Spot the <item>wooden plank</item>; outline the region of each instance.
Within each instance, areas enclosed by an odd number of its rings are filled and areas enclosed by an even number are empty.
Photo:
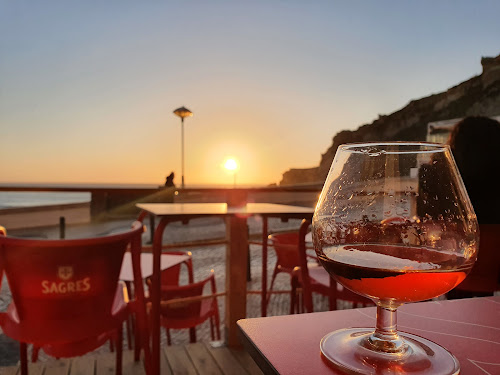
[[[208,350],[205,344],[201,343],[194,343],[186,345],[186,349],[193,363],[199,374],[208,375],[221,375],[223,374],[220,368],[215,360]]]
[[[84,356],[78,357],[73,358],[71,365],[71,370],[70,375],[94,375],[95,371],[96,362],[96,358],[93,356]],[[30,371],[30,375],[32,375]]]
[[[165,354],[168,361],[173,374],[176,375],[197,375],[196,370],[184,347],[182,346],[170,346],[165,349]]]
[[[212,348],[209,343],[197,343],[184,346],[172,346],[164,348],[161,352],[161,375],[222,375],[239,374],[262,375],[256,364],[246,352],[242,350],[229,349],[225,347],[221,348]],[[71,360],[67,359],[33,363],[29,363],[29,375],[115,375],[115,353],[104,353],[97,355],[88,355],[80,357],[76,357]],[[123,375],[146,375],[143,361],[134,362],[133,351],[123,351]],[[18,375],[18,365],[8,367],[0,367],[0,375]]]
[[[208,350],[214,358],[219,366],[222,370],[223,374],[228,375],[236,375],[245,374],[246,372],[245,370],[235,357],[232,354],[228,347],[222,347],[214,348],[207,345]]]
[[[45,363],[45,369],[44,374],[47,375],[69,375],[69,373],[71,362],[69,359],[64,358],[64,359],[49,361]]]
[[[0,375],[16,375],[19,369],[19,366],[10,366],[6,367],[0,367]]]
[[[96,357],[96,375],[114,375],[115,373],[116,353],[105,353]]]
[[[146,375],[144,364],[142,360],[136,362],[134,359],[134,352],[130,350],[130,351],[123,351],[122,371],[123,375]]]
[[[28,365],[28,371],[29,375],[42,375],[44,371],[45,366],[43,363],[39,362],[34,362],[36,363],[29,362]]]
[[[167,360],[166,353],[166,349],[167,351],[166,347],[165,349],[160,351],[160,374],[163,375],[173,375],[173,373]]]
[[[241,349],[230,349],[233,355],[240,363],[250,375],[262,375],[263,373],[255,362],[252,358],[245,350]]]

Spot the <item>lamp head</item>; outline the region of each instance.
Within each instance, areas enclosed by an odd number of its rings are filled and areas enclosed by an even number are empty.
[[[193,116],[193,113],[188,109],[184,107],[180,107],[173,111],[173,113],[181,118],[189,117]]]

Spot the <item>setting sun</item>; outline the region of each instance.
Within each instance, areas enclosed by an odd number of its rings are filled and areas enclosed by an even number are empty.
[[[225,161],[224,165],[224,169],[225,168],[230,171],[234,171],[238,169],[238,165],[237,161],[233,158],[229,158]]]

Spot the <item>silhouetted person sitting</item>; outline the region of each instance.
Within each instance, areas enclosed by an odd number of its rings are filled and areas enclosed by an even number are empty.
[[[467,117],[457,124],[450,135],[449,142],[451,149],[480,224],[500,224],[500,197],[498,193],[498,183],[500,172],[500,122],[486,117]]]
[[[448,293],[448,298],[459,298],[490,295],[499,288],[500,282],[500,227],[494,224],[500,224],[500,194],[499,190],[500,160],[500,122],[486,117],[467,117],[457,124],[450,135],[449,142],[453,154],[478,220],[480,227],[480,245],[477,262],[469,275],[457,288]]]
[[[172,172],[166,177],[165,186],[166,187],[175,187],[175,185],[173,181],[174,179],[174,172]]]

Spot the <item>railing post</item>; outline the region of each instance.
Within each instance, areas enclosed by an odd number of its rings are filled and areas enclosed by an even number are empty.
[[[65,239],[65,217],[63,216],[62,215],[59,219],[59,238],[61,239]]]

